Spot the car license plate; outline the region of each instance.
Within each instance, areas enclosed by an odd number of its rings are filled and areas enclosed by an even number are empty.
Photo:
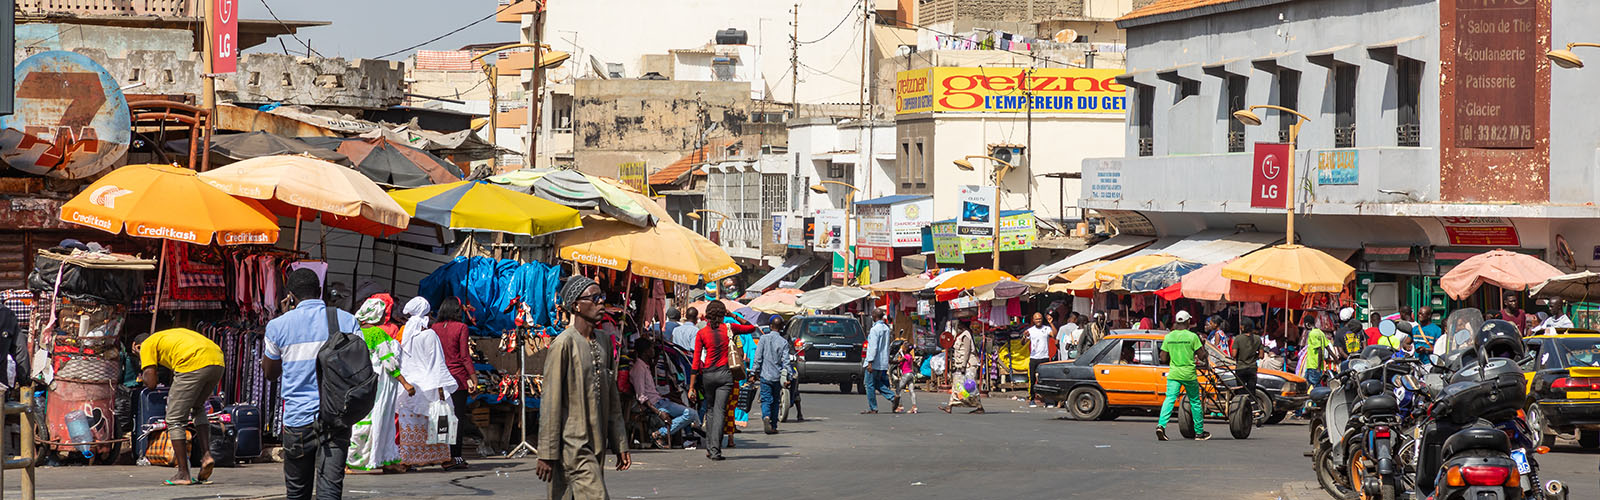
[[[824,359],[844,359],[846,356],[844,351],[830,350],[821,350],[820,353],[820,357]]]
[[[1531,467],[1528,462],[1526,455],[1526,450],[1519,448],[1512,451],[1511,454],[1512,459],[1516,462],[1519,473],[1526,474],[1531,472]]]

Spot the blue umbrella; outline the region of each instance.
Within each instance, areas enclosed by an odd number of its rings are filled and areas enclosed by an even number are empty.
[[[1165,264],[1147,269],[1130,273],[1123,276],[1123,283],[1129,293],[1141,293],[1157,291],[1179,282],[1182,276],[1203,267],[1202,263],[1182,260],[1175,260]]]

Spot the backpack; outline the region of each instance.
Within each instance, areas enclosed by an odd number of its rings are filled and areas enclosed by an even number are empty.
[[[338,324],[336,307],[328,306],[326,310],[329,335],[317,354],[317,371],[320,396],[320,404],[317,424],[324,429],[349,428],[367,416],[374,407],[378,388],[378,375],[371,367],[370,352],[362,336],[340,332]]]

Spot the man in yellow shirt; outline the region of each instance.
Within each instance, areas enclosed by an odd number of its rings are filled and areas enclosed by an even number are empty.
[[[154,389],[158,384],[157,365],[174,371],[172,386],[168,395],[165,417],[177,468],[177,472],[173,478],[166,481],[166,485],[185,485],[208,482],[215,464],[209,449],[209,422],[206,417],[205,404],[207,397],[214,392],[223,374],[224,359],[222,351],[218,345],[195,331],[182,328],[174,328],[140,336],[134,343],[134,352],[140,356],[142,371],[141,378],[147,388]],[[190,476],[188,457],[189,453],[185,430],[191,419],[195,420],[195,442],[204,452],[199,475],[195,477]]]

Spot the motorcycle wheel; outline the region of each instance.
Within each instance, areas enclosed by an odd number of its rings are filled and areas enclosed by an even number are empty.
[[[1313,469],[1316,474],[1319,485],[1333,498],[1337,500],[1355,500],[1356,492],[1348,488],[1345,475],[1339,470],[1339,466],[1332,455],[1333,446],[1319,446],[1313,458]]]
[[[1250,396],[1241,394],[1233,398],[1229,404],[1229,428],[1231,436],[1235,439],[1248,439],[1256,423],[1252,409]]]
[[[1363,443],[1352,443],[1346,450],[1347,469],[1349,476],[1348,485],[1356,492],[1355,500],[1395,500],[1396,494],[1395,477],[1377,475],[1375,460],[1369,456]],[[1363,487],[1363,482],[1370,476],[1377,476],[1379,483],[1379,490],[1376,494],[1372,494]]]

